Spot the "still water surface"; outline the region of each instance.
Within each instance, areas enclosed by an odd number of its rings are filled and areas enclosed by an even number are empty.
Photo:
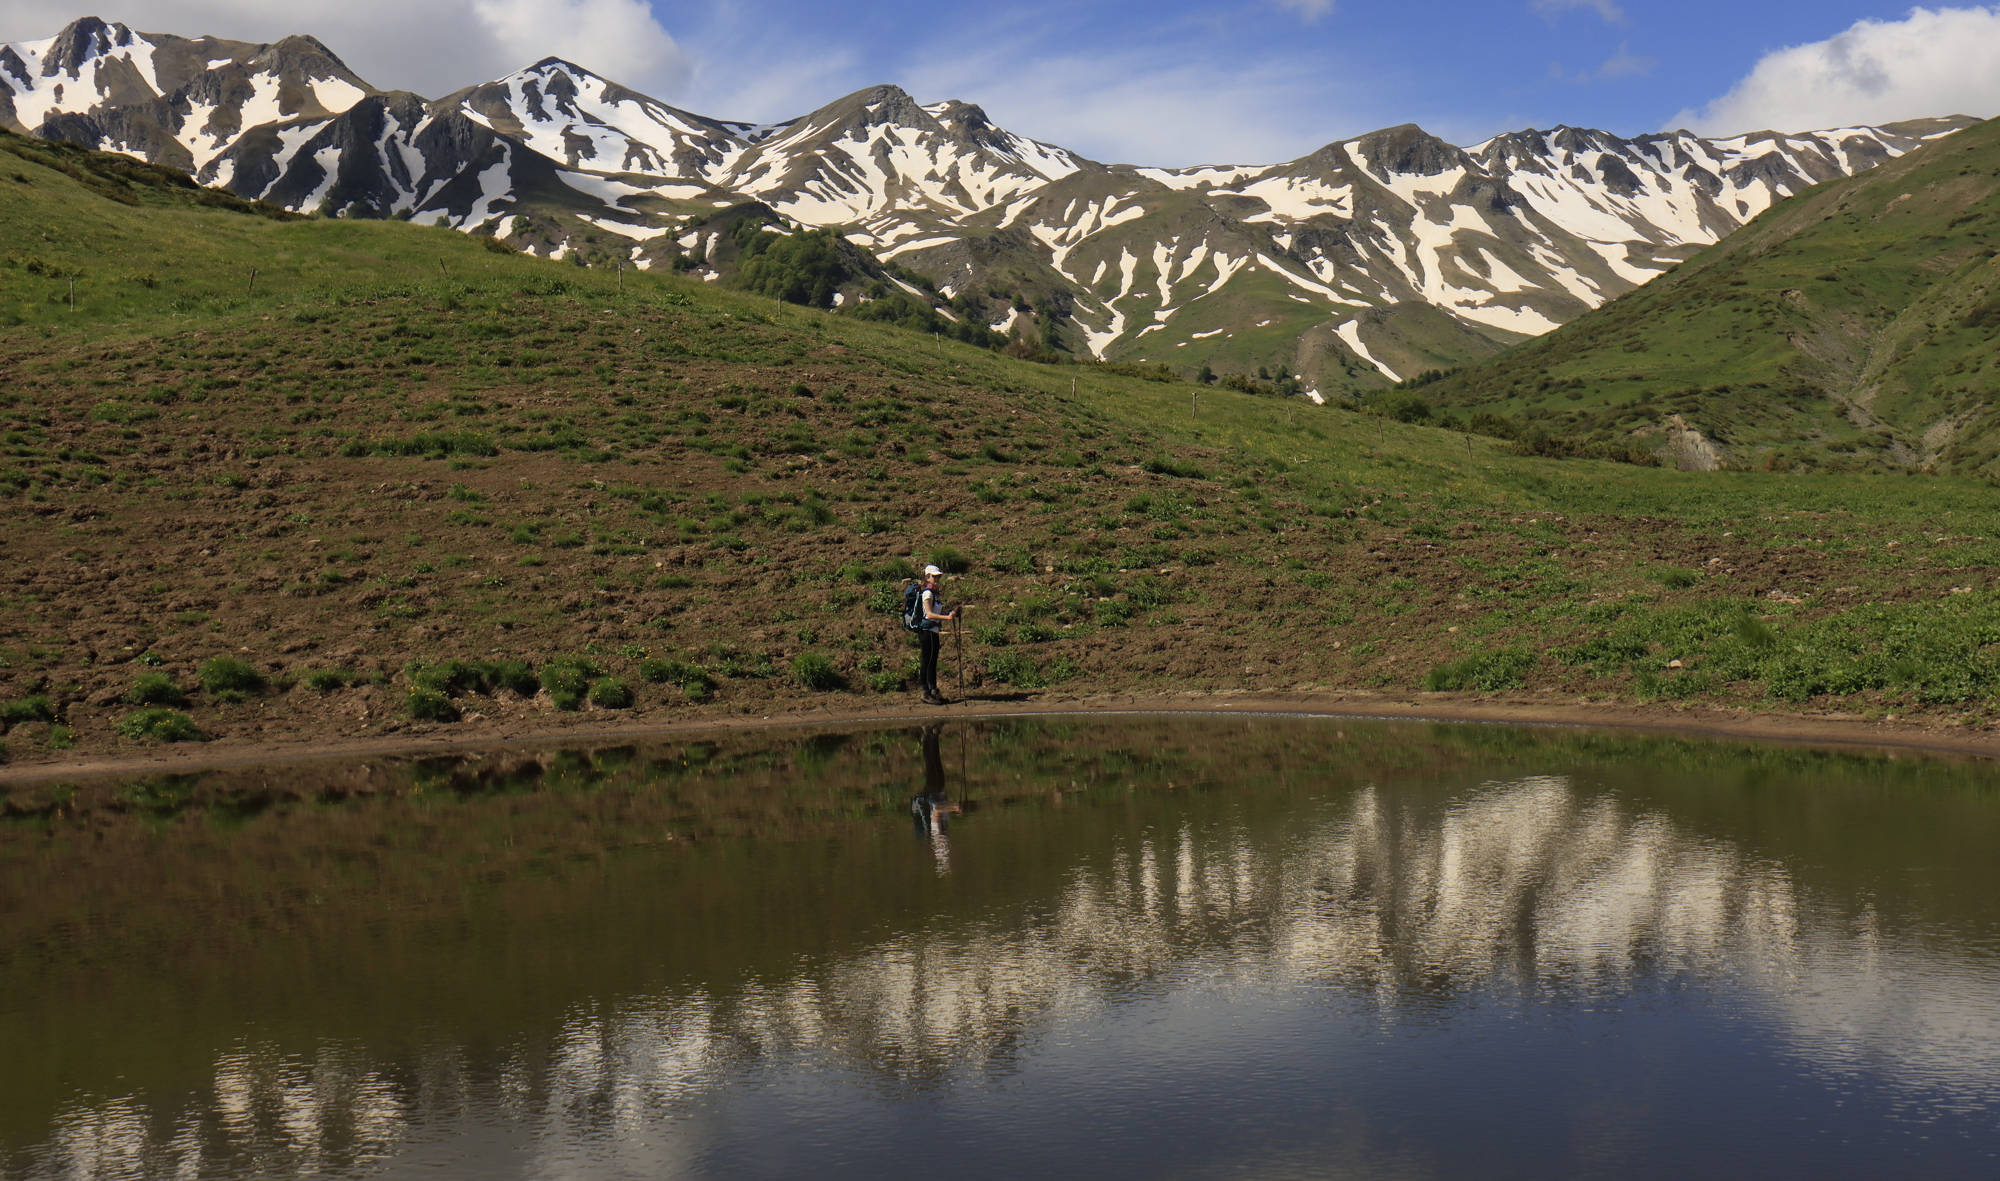
[[[1490,727],[1185,717],[1002,722],[247,772],[11,792],[0,834],[0,1171],[8,1177],[381,1176],[562,1178],[816,1176],[1103,1177],[2000,1177],[2000,773],[1988,764]]]

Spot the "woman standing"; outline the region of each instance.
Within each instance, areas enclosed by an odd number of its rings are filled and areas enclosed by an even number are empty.
[[[958,618],[958,609],[944,611],[941,596],[942,569],[933,564],[925,566],[920,600],[920,619],[916,628],[920,645],[921,678],[924,703],[934,705],[948,704],[938,688],[938,660],[941,647],[941,624]]]

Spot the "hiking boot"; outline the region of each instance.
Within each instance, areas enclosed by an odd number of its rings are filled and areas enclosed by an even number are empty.
[[[923,703],[930,705],[935,705],[939,706],[948,704],[947,700],[940,694],[935,692],[926,692],[922,698]]]

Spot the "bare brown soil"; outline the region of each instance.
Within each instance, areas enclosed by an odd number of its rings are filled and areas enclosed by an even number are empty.
[[[945,707],[848,701],[816,706],[774,703],[769,714],[712,710],[691,718],[685,710],[633,710],[472,719],[449,725],[409,725],[374,734],[254,732],[228,735],[211,742],[0,767],[0,783],[25,783],[98,776],[186,772],[263,764],[480,751],[514,746],[593,745],[723,732],[862,726],[878,723],[1088,714],[1288,715],[1526,726],[1553,726],[1749,740],[1820,748],[1841,747],[2000,759],[2000,728],[1911,720],[1555,700],[1545,693],[1532,697],[1425,694],[1403,697],[1339,694],[1190,693],[1171,697],[1010,692],[961,696]]]

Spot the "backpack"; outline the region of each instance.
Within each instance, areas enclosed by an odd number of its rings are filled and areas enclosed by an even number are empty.
[[[904,588],[901,613],[904,626],[910,631],[922,631],[925,620],[921,599],[923,588],[921,582],[913,582]]]

